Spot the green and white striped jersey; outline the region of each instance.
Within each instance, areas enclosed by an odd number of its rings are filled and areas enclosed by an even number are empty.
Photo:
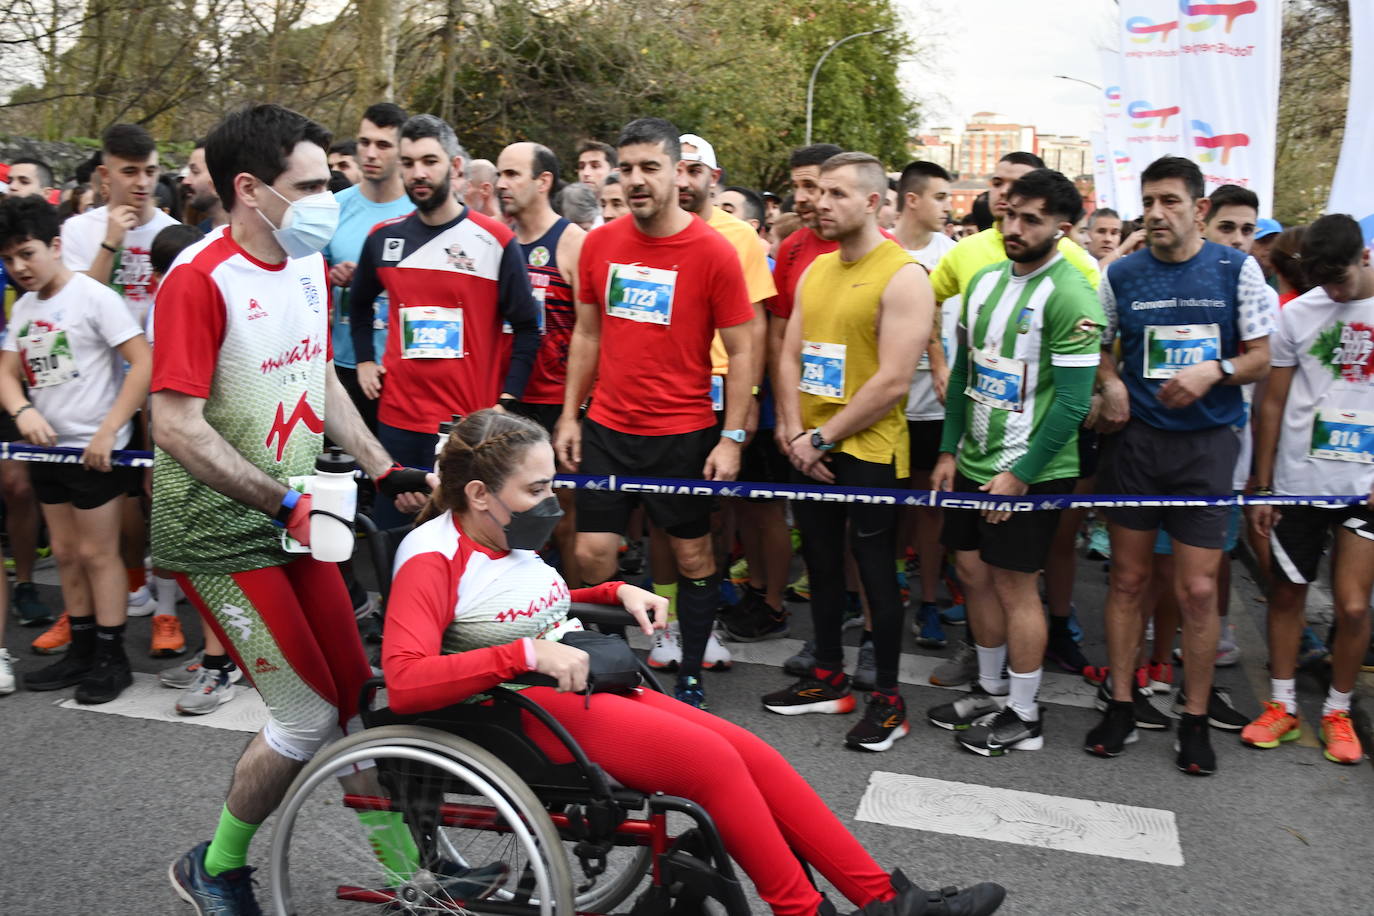
[[[982,268],[969,284],[959,327],[960,345],[966,348],[968,371],[965,394],[969,399],[966,430],[959,446],[956,465],[965,476],[982,484],[1012,467],[1029,449],[1054,398],[1053,367],[1094,367],[1100,360],[1100,331],[1106,322],[1096,293],[1080,271],[1059,254],[1050,263],[1028,275],[1016,276],[1010,260]],[[1048,463],[1032,483],[1079,476],[1076,434]]]

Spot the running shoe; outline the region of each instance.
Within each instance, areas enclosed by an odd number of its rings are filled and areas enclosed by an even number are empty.
[[[162,686],[174,689],[186,689],[198,680],[204,654],[203,649],[187,661],[165,669],[160,672],[158,676]]]
[[[0,695],[7,695],[16,691],[16,680],[13,664],[14,660],[6,648],[0,646]]]
[[[1052,630],[1046,644],[1045,658],[1049,660],[1065,671],[1072,674],[1080,674],[1090,666],[1070,631],[1066,629],[1056,633]]]
[[[254,894],[252,875],[255,869],[247,865],[212,876],[205,870],[204,861],[209,842],[205,841],[175,860],[169,868],[169,878],[176,894],[194,907],[198,916],[263,916]]]
[[[178,713],[185,715],[202,715],[215,711],[221,705],[231,700],[235,694],[234,678],[229,670],[221,669],[213,669],[201,667],[196,681],[176,701],[175,708]],[[232,673],[238,673],[236,667]]]
[[[918,610],[912,626],[918,645],[930,648],[944,648],[947,644],[947,639],[941,624],[941,620],[938,607],[933,603],[923,603]]]
[[[967,625],[967,613],[965,604],[961,603],[957,603],[945,608],[940,611],[940,619],[945,624],[959,626],[963,626]]]
[[[94,660],[93,656],[79,657],[68,654],[55,662],[25,677],[25,687],[31,691],[48,691],[61,689],[79,684],[94,669]]]
[[[843,672],[838,672],[828,679],[820,679],[813,670],[812,674],[801,678],[787,688],[765,695],[762,699],[763,706],[770,711],[783,715],[796,715],[810,713],[833,714],[846,714],[855,711],[856,702],[850,688],[849,679]]]
[[[1215,753],[1211,747],[1208,729],[1208,717],[1204,715],[1193,715],[1184,713],[1181,718],[1175,748],[1177,753],[1176,764],[1179,770],[1189,775],[1204,776],[1215,774],[1217,767]]]
[[[675,620],[668,624],[666,629],[655,632],[654,643],[647,660],[649,667],[657,670],[676,671],[682,659],[682,655],[678,632],[678,624]]]
[[[1215,663],[1216,667],[1232,667],[1240,661],[1242,653],[1236,642],[1234,626],[1228,621],[1223,624],[1220,633]]]
[[[867,698],[864,716],[846,734],[845,745],[850,748],[879,752],[889,750],[898,739],[906,736],[910,730],[904,701],[899,694],[890,694],[874,690]]]
[[[1304,669],[1319,666],[1329,657],[1330,651],[1325,642],[1320,638],[1312,627],[1306,625],[1302,632],[1299,650],[1298,661],[1299,667]],[[1366,670],[1374,670],[1374,668],[1366,668]]]
[[[1090,532],[1086,557],[1091,560],[1109,560],[1111,555],[1110,538],[1105,523],[1098,519],[1093,524]]]
[[[703,656],[703,667],[708,670],[719,671],[728,671],[732,666],[732,657],[728,648],[724,646],[718,637],[717,633],[713,631],[710,635]]]
[[[871,641],[865,641],[860,646],[858,651],[855,669],[851,679],[851,686],[856,690],[864,692],[872,691],[876,685],[876,655],[874,647]]]
[[[1153,730],[1168,730],[1171,725],[1169,718],[1162,713],[1150,702],[1151,692],[1143,686],[1142,679],[1139,675],[1132,691],[1132,707],[1137,727]],[[1098,688],[1094,703],[1096,709],[1105,713],[1113,702],[1111,681],[1108,677]]]
[[[898,896],[889,901],[870,903],[854,916],[988,916],[996,911],[1004,900],[1006,892],[1002,886],[988,881],[963,889],[953,886],[947,886],[938,890],[925,889],[911,883],[900,870],[893,870],[890,881]]]
[[[144,617],[153,614],[156,607],[156,602],[146,584],[127,594],[127,612],[129,617]]]
[[[862,600],[858,591],[846,591],[847,607],[842,625],[842,629],[851,629],[865,626]]]
[[[1226,688],[1214,686],[1209,697],[1207,715],[1209,725],[1220,730],[1233,731],[1243,731],[1250,723],[1250,719],[1237,710],[1231,698],[1230,693]],[[1181,688],[1177,693],[1173,708],[1175,713],[1182,715],[1185,711],[1187,702],[1185,690]]]
[[[1326,759],[1336,763],[1347,764],[1357,764],[1363,757],[1362,747],[1356,734],[1348,711],[1340,710],[1323,715],[1320,732]]]
[[[1008,705],[986,720],[967,729],[965,733],[956,736],[956,742],[969,751],[988,757],[1002,756],[1013,750],[1022,751],[1039,750],[1043,748],[1043,711],[1039,720],[1025,721]]]
[[[945,687],[955,687],[967,684],[976,679],[978,675],[977,655],[973,647],[969,642],[961,642],[955,653],[934,669],[929,677],[930,684]]]
[[[179,656],[186,651],[186,643],[180,622],[176,614],[155,614],[151,620],[152,633],[149,656],[155,658]]]
[[[1085,681],[1094,685],[1100,685],[1106,681],[1110,674],[1110,666],[1100,666],[1088,665],[1082,670],[1081,674]]]
[[[704,690],[700,678],[695,676],[686,675],[678,678],[674,690],[674,695],[677,700],[704,711],[708,708],[704,695]]]
[[[85,705],[97,705],[109,702],[115,699],[127,688],[132,685],[133,680],[129,660],[121,647],[113,650],[98,650],[92,668],[76,687],[74,698],[77,703]]]
[[[748,582],[750,578],[748,558],[741,558],[730,566],[728,576],[731,581],[737,584],[743,584]]]
[[[949,703],[938,705],[930,708],[927,713],[928,720],[933,725],[950,730],[959,731],[968,729],[981,720],[996,715],[1005,707],[1008,698],[1004,695],[996,696],[988,693],[979,682],[975,681],[969,692]]]
[[[811,593],[808,574],[803,573],[798,579],[788,585],[784,596],[787,601],[802,603],[809,602],[811,598]]]
[[[738,613],[721,615],[721,622],[728,638],[741,642],[754,642],[783,637],[789,632],[790,611],[785,606],[777,610],[770,607],[762,596],[751,588],[746,587],[745,596]]]
[[[1083,746],[1086,751],[1097,756],[1110,758],[1120,756],[1125,751],[1125,745],[1137,742],[1138,738],[1134,713],[1131,702],[1111,700],[1101,720],[1087,735]]]
[[[1288,713],[1285,703],[1274,701],[1269,701],[1264,704],[1264,711],[1253,721],[1246,725],[1241,732],[1240,739],[1244,744],[1261,749],[1269,749],[1277,747],[1281,743],[1296,740],[1302,735],[1298,716]]]
[[[783,669],[785,673],[794,677],[807,677],[815,667],[816,661],[814,653],[815,648],[814,641],[806,640],[799,651],[785,660],[783,664]]]
[[[15,585],[13,594],[16,622],[21,626],[37,626],[53,622],[52,609],[40,599],[36,585],[32,582],[20,582]]]
[[[618,573],[623,578],[631,578],[642,573],[644,569],[645,552],[642,541],[637,540],[621,546],[618,562]]]
[[[1167,693],[1172,690],[1174,678],[1173,664],[1167,662],[1150,662],[1147,666],[1148,685],[1153,693]]]
[[[53,625],[31,643],[31,650],[36,654],[46,655],[59,654],[67,651],[71,641],[71,626],[68,614],[64,611]]]

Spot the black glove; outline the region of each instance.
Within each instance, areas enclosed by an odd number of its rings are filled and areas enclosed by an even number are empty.
[[[429,493],[431,489],[426,479],[427,471],[405,467],[399,464],[394,464],[375,480],[376,488],[386,496],[394,500],[399,495],[409,492]]]

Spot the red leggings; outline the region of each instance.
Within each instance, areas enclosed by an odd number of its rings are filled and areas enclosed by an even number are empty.
[[[858,907],[893,895],[889,875],[880,868],[810,786],[771,745],[741,727],[656,692],[642,688],[631,695],[596,694],[587,708],[585,697],[536,686],[524,694],[552,714],[594,761],[623,785],[641,792],[659,791],[689,799],[703,806],[715,821],[728,851],[753,881],[762,899],[780,916],[814,916],[822,897],[807,879],[797,855],[813,866]],[[527,713],[523,720],[529,736],[556,763],[572,761],[562,743]]]

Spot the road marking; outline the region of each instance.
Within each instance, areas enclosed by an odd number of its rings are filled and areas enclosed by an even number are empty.
[[[181,691],[169,689],[161,685],[156,675],[135,672],[133,685],[125,690],[117,699],[105,704],[83,705],[70,698],[58,704],[62,708],[181,724],[189,724],[235,731],[258,732],[268,720],[268,712],[256,690],[243,683],[236,684],[234,697],[215,711],[205,715],[185,716],[175,712],[175,702]]]
[[[1180,867],[1185,865],[1174,812],[1170,811],[1042,794],[886,772],[874,771],[859,805],[855,819],[874,823],[1055,850],[1126,859],[1139,862]]]
[[[1096,687],[1087,683],[1080,676],[1045,670],[1038,698],[1040,702],[1093,709]],[[800,651],[803,645],[802,640],[784,638],[750,643],[724,641],[735,662],[781,668],[785,660]],[[945,657],[911,654],[902,654],[900,658],[898,679],[900,683],[965,692],[968,686],[945,688],[930,683],[930,676],[934,669],[946,661]],[[648,651],[651,646],[651,640],[638,631],[630,631],[628,635],[631,646]],[[852,671],[857,659],[857,647],[847,645],[844,649],[847,668]]]

